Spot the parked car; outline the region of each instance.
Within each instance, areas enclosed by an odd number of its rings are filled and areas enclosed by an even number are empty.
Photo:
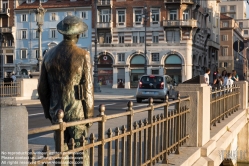
[[[178,92],[174,89],[173,81],[171,77],[167,75],[144,75],[140,78],[136,93],[136,99],[138,103],[142,102],[143,99],[147,99],[151,97],[154,99],[160,99],[164,101],[167,94],[170,100],[171,99],[177,99]]]

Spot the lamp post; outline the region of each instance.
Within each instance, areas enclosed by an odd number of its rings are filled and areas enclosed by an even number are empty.
[[[145,34],[145,43],[144,41],[145,45],[144,55],[145,59],[144,70],[144,74],[147,75],[147,61],[146,54],[147,56],[146,42],[146,38],[147,34],[146,36],[147,29],[146,31],[147,20],[149,17],[149,12],[147,10],[147,6],[144,6],[144,7],[143,11],[142,16],[144,20]]]
[[[39,72],[41,72],[41,68],[42,60],[43,59],[42,56],[42,33],[43,29],[42,31],[42,26],[44,22],[44,15],[46,11],[47,10],[43,8],[41,4],[41,2],[40,0],[39,7],[33,11],[36,13],[36,20],[38,28],[39,36],[39,53],[38,60],[39,68]]]
[[[95,0],[95,41],[94,39],[95,47],[94,62],[94,76],[93,74],[94,80],[94,92],[101,92],[100,87],[98,83],[98,68],[97,63],[98,65],[97,49],[97,0]]]

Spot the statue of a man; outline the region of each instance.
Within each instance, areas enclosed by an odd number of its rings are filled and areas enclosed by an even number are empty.
[[[89,118],[93,116],[94,106],[92,72],[91,62],[89,52],[76,46],[77,41],[78,43],[79,35],[86,31],[88,27],[80,18],[73,16],[68,16],[58,23],[57,28],[58,32],[63,35],[64,40],[55,47],[54,47],[47,52],[42,63],[41,71],[38,88],[39,97],[44,110],[45,117],[50,119],[53,125],[58,122],[57,113],[61,108],[64,112],[64,116],[63,121],[68,122],[73,121],[77,121]],[[67,144],[71,138],[74,138],[76,147],[80,146],[82,135],[87,136],[88,128],[90,126],[82,125],[78,125],[76,126],[66,128],[64,135],[65,142],[65,146],[64,150],[67,150]],[[89,159],[89,156],[84,154],[83,162],[87,163]],[[55,145],[57,150],[57,143],[58,137],[55,132]],[[88,163],[83,165],[89,165]]]

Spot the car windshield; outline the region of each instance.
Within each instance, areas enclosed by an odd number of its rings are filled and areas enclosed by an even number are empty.
[[[143,76],[140,81],[139,88],[142,89],[161,89],[161,84],[163,81],[163,77],[161,76]]]

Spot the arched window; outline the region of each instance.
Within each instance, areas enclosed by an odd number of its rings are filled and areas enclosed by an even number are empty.
[[[182,62],[181,58],[177,55],[170,55],[166,58],[165,63],[166,64],[182,64]]]
[[[143,55],[135,55],[131,60],[130,64],[145,64],[145,59]]]

